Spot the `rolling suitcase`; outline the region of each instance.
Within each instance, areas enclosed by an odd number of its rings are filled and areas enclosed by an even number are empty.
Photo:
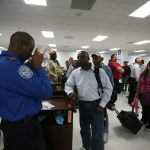
[[[127,111],[121,110],[121,112],[117,112],[119,111],[114,107],[114,109],[117,115],[117,117],[121,123],[123,127],[125,127],[135,134],[137,134],[137,132],[141,129],[142,125],[138,118],[137,119],[137,115],[138,114],[134,113],[134,108],[132,108],[132,111],[128,112],[130,111]]]

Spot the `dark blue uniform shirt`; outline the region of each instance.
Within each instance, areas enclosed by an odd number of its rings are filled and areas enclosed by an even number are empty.
[[[3,51],[0,56],[0,117],[3,119],[10,121],[17,121],[23,119],[24,117],[34,115],[40,111],[41,107],[41,100],[44,99],[48,99],[51,97],[52,93],[52,89],[48,79],[45,73],[45,71],[42,67],[36,68],[38,69],[33,70],[28,67],[22,62],[17,58],[16,54],[9,51]]]

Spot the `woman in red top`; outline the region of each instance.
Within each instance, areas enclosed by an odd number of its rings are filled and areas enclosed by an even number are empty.
[[[141,75],[139,79],[138,85],[137,86],[136,97],[140,97],[141,102],[143,111],[142,112],[142,118],[141,120],[143,123],[144,124],[148,123],[147,124],[145,127],[144,131],[149,132],[150,132],[150,60],[147,65],[146,69]]]
[[[118,62],[117,64],[117,56],[118,55],[114,54],[112,55],[111,56],[111,60],[109,62],[108,66],[111,68],[114,79],[114,85],[117,91],[117,93],[120,93],[121,91],[121,87],[119,81],[120,78],[121,80],[121,75],[124,71],[124,70]]]

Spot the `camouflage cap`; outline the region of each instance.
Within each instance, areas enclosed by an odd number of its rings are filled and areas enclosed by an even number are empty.
[[[49,55],[52,56],[55,52],[56,54],[56,51],[52,49],[49,51]]]

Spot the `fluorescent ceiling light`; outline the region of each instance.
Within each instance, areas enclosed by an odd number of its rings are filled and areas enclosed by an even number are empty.
[[[147,54],[139,54],[138,56],[142,57],[143,56],[147,56]]]
[[[134,17],[144,18],[150,15],[150,1],[149,1],[143,5],[139,8],[130,14],[129,15],[129,16]]]
[[[56,47],[56,44],[47,44],[51,47]]]
[[[90,47],[91,46],[83,46],[80,48],[86,49]]]
[[[75,50],[78,52],[84,51],[82,50]]]
[[[108,50],[112,51],[121,50],[119,49],[121,48],[112,48]]]
[[[2,35],[0,32],[0,37]]]
[[[42,35],[46,38],[54,38],[54,36],[53,32],[49,31],[41,31]]]
[[[107,52],[105,51],[102,51],[100,52],[97,53],[103,54]]]
[[[107,38],[109,37],[107,36],[100,35],[96,36],[93,40],[94,41],[102,41]]]
[[[141,52],[145,52],[147,50],[138,50],[133,52],[138,52],[136,53]]]
[[[25,0],[23,1],[27,4],[34,5],[47,6],[47,4],[46,0]]]
[[[139,45],[150,43],[150,40],[143,40],[145,41],[140,41],[132,44]]]

